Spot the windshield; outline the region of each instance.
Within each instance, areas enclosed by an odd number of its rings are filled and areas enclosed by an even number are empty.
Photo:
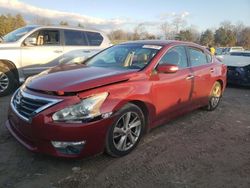
[[[245,56],[250,57],[250,51],[249,53],[245,52],[231,52],[230,55],[233,56]]]
[[[231,49],[235,51],[242,51],[245,50],[241,47],[232,47]]]
[[[85,62],[86,65],[91,66],[122,69],[141,69],[145,67],[162,47],[163,46],[149,45],[133,45],[129,44],[127,45],[119,45],[109,48],[98,54],[89,60]]]
[[[3,37],[3,42],[15,42],[17,41],[23,36],[30,31],[36,27],[37,26],[30,26],[26,27],[23,27],[13,31],[9,33]]]
[[[223,51],[223,48],[217,48],[216,51],[216,55],[221,55]]]

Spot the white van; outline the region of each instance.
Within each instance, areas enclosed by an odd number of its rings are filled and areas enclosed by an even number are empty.
[[[103,32],[78,28],[74,28],[51,26],[32,26],[34,25],[20,28],[2,37],[2,41],[0,44],[0,97],[9,94],[15,87],[18,83],[22,83],[27,77],[41,72],[58,64],[64,62],[68,59],[74,57],[80,57],[87,58],[104,49],[110,46],[111,44],[107,36]]]
[[[234,46],[236,47],[231,47],[225,48],[223,52],[225,53],[223,54],[230,54],[231,52],[244,51],[244,48],[239,46]]]

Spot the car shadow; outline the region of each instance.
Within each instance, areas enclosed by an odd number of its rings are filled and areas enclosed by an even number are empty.
[[[227,86],[225,87],[230,88],[241,89],[246,90],[250,89],[250,86],[244,86],[233,84],[227,84]]]

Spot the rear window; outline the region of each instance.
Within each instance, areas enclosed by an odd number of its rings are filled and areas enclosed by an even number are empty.
[[[88,45],[84,32],[80,31],[66,30],[65,29],[64,34],[65,45],[74,46],[82,46],[82,45],[86,46]]]
[[[100,46],[103,40],[103,38],[101,34],[100,33],[92,32],[85,32],[89,42],[90,47],[91,46]]]

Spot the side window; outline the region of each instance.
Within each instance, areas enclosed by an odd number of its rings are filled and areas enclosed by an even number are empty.
[[[83,45],[87,46],[88,45],[84,34],[82,31],[65,30],[64,30],[64,35],[65,45],[72,46],[79,46]]]
[[[60,45],[60,32],[57,30],[39,30],[29,36],[29,40],[30,44],[37,46],[58,45]]]
[[[90,47],[91,46],[97,46],[101,45],[101,44],[103,40],[103,38],[101,34],[100,33],[92,32],[85,32],[89,42]]]
[[[174,64],[182,68],[184,68],[188,66],[187,56],[186,54],[185,47],[181,46],[176,46],[178,47],[174,47],[167,51],[167,52],[161,59],[159,63],[160,64],[168,63],[169,64]]]
[[[194,66],[198,66],[202,65],[207,64],[207,58],[205,53],[201,50],[195,48],[191,48],[190,46],[189,50],[190,56],[191,65]]]
[[[212,56],[210,54],[206,54],[207,58],[207,62],[210,63],[212,62]]]

